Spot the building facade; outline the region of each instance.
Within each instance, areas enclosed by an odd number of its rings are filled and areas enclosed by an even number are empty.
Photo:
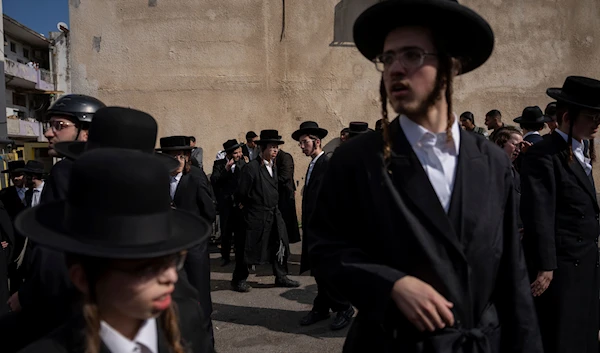
[[[108,104],[129,106],[148,111],[159,121],[160,135],[181,134],[195,135],[204,150],[204,165],[211,166],[213,157],[227,138],[243,138],[245,131],[274,128],[280,131],[288,143],[282,146],[295,157],[296,179],[302,185],[308,159],[302,155],[290,135],[303,120],[314,120],[330,131],[329,142],[351,121],[368,121],[372,128],[379,117],[379,91],[380,76],[373,64],[364,59],[352,44],[352,23],[362,9],[380,0],[310,0],[296,1],[274,0],[154,0],[148,1],[97,0],[93,1],[70,1],[72,80],[73,92],[95,95]],[[526,105],[539,105],[543,109],[550,100],[545,94],[546,87],[561,86],[567,75],[579,74],[600,78],[600,21],[600,2],[596,0],[461,0],[484,16],[497,34],[494,55],[483,67],[458,79],[455,84],[455,111],[459,114],[467,109],[475,114],[477,125],[483,126],[484,114],[491,109],[499,109],[507,122],[518,116]]]

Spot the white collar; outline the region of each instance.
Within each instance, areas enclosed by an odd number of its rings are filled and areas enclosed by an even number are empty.
[[[111,352],[121,352],[125,353],[134,352],[137,344],[141,344],[145,346],[153,353],[158,353],[158,340],[156,319],[149,319],[143,323],[134,339],[130,340],[121,334],[104,321],[101,321],[101,325],[99,334],[102,340]]]
[[[318,159],[324,154],[324,151],[320,151],[322,152],[320,153],[313,159],[312,159],[311,163],[314,164],[315,164]]]
[[[179,182],[182,176],[182,172],[181,172],[176,175],[171,177],[175,179],[175,181]]]
[[[430,133],[437,136],[438,135],[428,130],[422,126],[416,123],[404,115],[401,115],[399,121],[401,127],[408,141],[413,148],[421,139],[426,133]],[[458,155],[460,144],[460,129],[458,125],[458,120],[455,115],[454,123],[451,128],[452,133],[454,150],[449,151],[451,154]],[[444,132],[440,134],[446,134]]]
[[[572,138],[572,143],[573,151],[577,151],[579,150],[583,151],[583,144],[574,138]],[[559,129],[558,128],[554,130],[568,143],[568,135]]]
[[[531,132],[527,132],[524,136],[523,134],[523,138],[524,138],[531,135],[540,135],[539,131],[529,131]]]
[[[45,183],[43,180],[41,184],[39,187],[33,188],[39,192],[42,192],[44,187]]]
[[[270,161],[263,159],[265,165],[270,166],[268,167],[272,167],[273,163],[273,161]]]

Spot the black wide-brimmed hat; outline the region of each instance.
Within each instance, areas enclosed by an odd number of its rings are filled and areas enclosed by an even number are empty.
[[[190,146],[190,140],[189,136],[170,136],[168,137],[164,137],[160,139],[160,148],[155,149],[158,151],[171,151],[192,150],[197,147]]]
[[[326,137],[328,132],[325,128],[320,128],[316,122],[312,121],[308,121],[301,123],[300,128],[292,134],[292,138],[297,141],[299,141],[300,137],[304,135],[312,135],[322,139]]]
[[[2,172],[0,173],[9,173],[16,172],[17,169],[24,168],[25,166],[25,161],[23,160],[17,160],[13,161],[8,161],[7,164],[8,169],[0,171]]]
[[[227,153],[231,152],[243,146],[243,143],[238,143],[236,139],[232,139],[230,140],[229,140],[224,143],[223,144],[224,151]]]
[[[39,244],[65,252],[95,257],[117,259],[134,259],[158,257],[179,252],[207,240],[209,233],[209,224],[203,219],[189,212],[171,208],[169,172],[161,162],[152,155],[135,150],[100,148],[85,153],[73,164],[66,200],[44,204],[21,213],[16,220],[16,227],[20,233]]]
[[[561,102],[587,109],[596,110],[600,110],[600,81],[590,78],[578,76],[568,76],[565,81],[562,88],[547,88],[547,95]]]
[[[54,150],[61,155],[74,160],[78,158],[86,151],[93,150],[99,148],[119,148],[135,150],[154,155],[158,158],[171,170],[177,169],[180,165],[178,161],[168,155],[156,154],[155,149],[158,127],[155,119],[150,115],[144,112],[134,109],[119,107],[106,107],[98,110],[95,114],[94,118],[91,123],[87,142],[76,141],[64,142],[58,143],[54,145]]]
[[[515,122],[518,123],[543,123],[552,121],[553,120],[546,116],[544,114],[538,106],[529,106],[531,107],[526,107],[523,111],[521,116],[512,120]]]
[[[23,168],[19,168],[14,171],[19,172],[33,174],[43,174],[45,173],[44,168],[45,170],[43,162],[35,160],[29,160],[31,161],[27,161],[27,162]]]
[[[284,144],[285,142],[281,140],[282,136],[280,136],[277,130],[261,130],[259,140],[256,141],[257,144],[261,144],[262,145],[271,143],[281,145],[279,144]]]
[[[368,123],[364,122],[351,122],[349,125],[349,132],[350,136],[354,136],[362,134],[369,132],[373,130],[368,127]]]
[[[469,8],[460,4],[455,0],[389,0],[380,2],[368,8],[356,20],[353,30],[354,41],[359,51],[367,58],[372,61],[380,54],[382,54],[385,40],[389,33],[398,27],[415,26],[422,26],[432,29],[435,35],[444,46],[447,54],[460,60],[462,64],[462,69],[460,73],[465,73],[473,70],[482,65],[491,55],[494,45],[494,34],[486,20]]]

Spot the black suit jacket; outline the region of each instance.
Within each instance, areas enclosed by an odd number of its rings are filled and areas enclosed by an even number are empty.
[[[40,203],[46,203],[54,201],[66,200],[71,171],[74,161],[66,158],[60,161],[53,166],[49,175],[45,181],[45,185],[41,196]]]
[[[521,176],[522,184],[521,212],[524,225],[523,246],[531,280],[535,279],[539,271],[554,270],[552,282],[544,293],[536,299],[545,352],[589,352],[598,350],[597,333],[599,329],[599,319],[598,294],[600,290],[599,275],[598,236],[600,232],[599,219],[600,208],[598,206],[594,185],[575,156],[570,159],[568,145],[558,133],[554,132],[529,149],[523,164]]]
[[[449,213],[445,212],[425,172],[396,119],[390,125],[394,143],[389,167],[385,166],[383,156],[383,140],[380,133],[371,132],[355,138],[340,147],[332,157],[321,188],[328,191],[319,193],[318,206],[308,227],[315,237],[309,244],[311,266],[316,266],[326,279],[360,311],[347,337],[344,352],[519,352],[542,352],[529,283],[517,229],[513,182],[510,163],[505,153],[482,137],[464,131],[460,132],[460,152]],[[390,296],[394,283],[408,274],[423,280],[454,304],[453,310],[456,326],[433,333],[420,333],[399,311]]]
[[[211,177],[211,182],[217,201],[218,206],[220,210],[232,207],[235,202],[235,195],[239,186],[239,182],[242,174],[242,170],[246,163],[244,159],[241,159],[237,162],[235,162],[235,171],[229,170],[226,169],[227,159],[214,161],[213,170]]]
[[[293,157],[288,153],[282,150],[280,150],[277,155],[275,163],[277,165],[279,198],[279,207],[287,229],[288,237],[290,243],[295,243],[300,241],[300,235],[297,216],[296,208],[295,193],[296,187],[294,179],[294,164]]]
[[[173,203],[176,208],[189,211],[204,218],[210,223],[214,222],[216,215],[216,210],[209,184],[208,179],[193,173],[189,173],[182,176],[176,190]]]
[[[13,221],[20,212],[26,208],[24,204],[19,197],[15,186],[10,186],[5,188],[0,191],[0,200],[3,204],[10,217]]]
[[[543,141],[543,137],[541,135],[537,134],[530,134],[524,138],[524,140],[533,144]]]
[[[309,183],[305,185],[303,189],[302,210],[302,215],[303,237],[301,263],[300,274],[310,269],[310,264],[308,254],[308,238],[310,235],[309,226],[309,221],[314,212],[317,208],[317,199],[323,179],[329,163],[329,158],[327,154],[323,154],[316,161],[309,179]],[[308,168],[306,176],[308,177]],[[305,176],[305,182],[307,179]]]

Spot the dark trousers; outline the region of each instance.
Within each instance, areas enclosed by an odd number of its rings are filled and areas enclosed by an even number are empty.
[[[319,276],[315,276],[318,292],[317,296],[314,300],[313,306],[313,310],[319,312],[328,313],[331,308],[331,312],[337,312],[344,311],[350,308],[351,304],[338,294],[336,290],[331,287],[329,283]]]
[[[242,217],[241,210],[235,206],[231,205],[230,207],[224,207],[219,210],[221,231],[221,255],[223,259],[229,259],[231,251],[232,244],[234,241],[234,234],[240,231],[241,228],[240,225],[242,222]]]
[[[235,233],[235,244],[236,250],[235,255],[236,265],[234,270],[232,282],[238,282],[247,279],[249,275],[248,264],[245,258],[245,251],[246,235],[245,231],[240,231]],[[288,272],[287,262],[289,254],[286,253],[283,259],[283,263],[279,263],[276,255],[279,249],[279,238],[277,233],[276,222],[274,222],[273,227],[269,241],[272,242],[269,244],[270,258],[272,265],[273,273],[276,278],[281,278],[287,276]]]

